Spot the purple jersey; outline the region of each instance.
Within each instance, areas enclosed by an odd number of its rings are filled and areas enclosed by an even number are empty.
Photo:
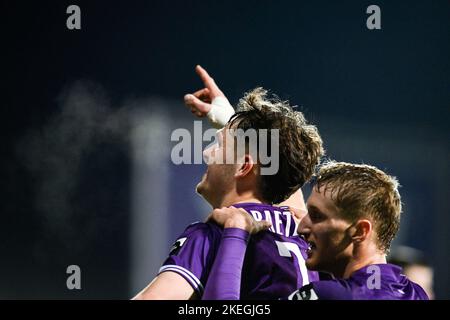
[[[286,207],[275,207],[270,205],[257,203],[240,203],[232,206],[239,208],[243,208],[257,220],[266,220],[272,222],[272,228],[251,237],[247,248],[242,271],[241,292],[240,299],[277,299],[288,295],[297,288],[305,285],[312,281],[319,280],[316,272],[306,270],[305,262],[307,245],[305,241],[297,235],[297,226],[291,214]],[[196,223],[189,226],[178,239],[172,248],[169,256],[164,263],[159,272],[171,271],[179,274],[188,282],[201,297],[219,247],[222,236],[223,229],[214,223]]]
[[[402,269],[396,265],[390,264],[374,264],[362,268],[353,273],[349,279],[338,279],[323,281],[314,281],[296,291],[289,296],[289,300],[315,300],[319,299],[328,300],[428,300],[428,297],[423,289],[417,284],[409,280],[405,275],[401,274]]]

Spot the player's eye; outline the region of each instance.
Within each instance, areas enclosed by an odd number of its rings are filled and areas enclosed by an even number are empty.
[[[312,222],[317,222],[321,221],[325,219],[325,215],[323,214],[319,211],[315,209],[311,209],[313,210],[309,210],[308,213]]]

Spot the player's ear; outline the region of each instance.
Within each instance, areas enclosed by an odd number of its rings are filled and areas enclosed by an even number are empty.
[[[250,154],[245,154],[242,159],[241,163],[239,163],[239,166],[237,171],[235,175],[237,177],[244,177],[251,173],[252,171],[255,167],[255,162],[253,158]]]
[[[363,219],[359,220],[355,223],[349,228],[349,234],[353,242],[360,243],[362,242],[369,237],[370,237],[373,227],[371,221],[370,221],[366,219]]]

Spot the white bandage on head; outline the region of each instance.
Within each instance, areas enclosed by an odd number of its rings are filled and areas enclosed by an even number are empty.
[[[227,98],[223,97],[216,97],[211,101],[212,109],[208,112],[207,116],[213,127],[219,129],[224,127],[235,112],[234,109],[229,102]]]

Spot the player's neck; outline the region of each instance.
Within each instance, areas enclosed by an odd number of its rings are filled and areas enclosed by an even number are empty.
[[[228,207],[234,204],[241,203],[260,203],[264,202],[262,200],[251,193],[239,194],[234,193],[230,193],[225,196],[215,205],[213,205],[213,209],[214,208]]]
[[[377,264],[385,264],[387,263],[385,254],[375,250],[376,251],[369,254],[357,255],[350,260],[343,273],[341,277],[345,279],[350,277],[353,273],[362,268],[370,265]],[[335,276],[338,277],[340,276]]]

